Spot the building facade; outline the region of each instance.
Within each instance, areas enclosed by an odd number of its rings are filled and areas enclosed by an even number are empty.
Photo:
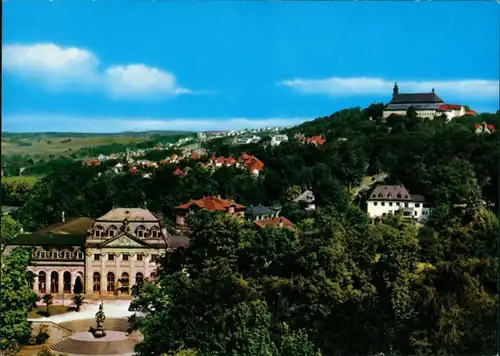
[[[423,196],[415,194],[410,194],[408,190],[402,185],[378,185],[372,192],[367,201],[367,214],[373,219],[385,217],[390,214],[394,214],[401,211],[404,218],[420,221],[426,220],[428,218],[432,211],[431,205]]]
[[[8,254],[16,247],[29,246],[34,248],[29,268],[35,275],[33,290],[40,294],[51,293],[109,295],[129,295],[132,285],[155,277],[158,258],[164,255],[167,250],[188,244],[187,238],[182,236],[168,236],[162,227],[159,219],[146,209],[126,208],[116,208],[96,220],[83,217],[51,225],[32,234],[20,235],[6,246],[4,253]]]
[[[390,103],[383,109],[383,118],[387,118],[392,115],[406,116],[408,109],[413,108],[419,118],[433,119],[436,117],[444,115],[448,121],[454,118],[466,115],[476,115],[475,111],[469,110],[466,106],[457,104],[445,104],[443,100],[435,93],[434,89],[429,93],[399,93],[399,88],[396,82],[393,89],[393,94]]]

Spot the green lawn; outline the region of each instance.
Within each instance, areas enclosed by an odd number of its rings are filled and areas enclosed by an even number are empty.
[[[39,306],[35,308],[28,314],[28,318],[40,318],[45,317],[47,316],[46,311],[46,307],[44,306]],[[66,313],[70,311],[68,306],[56,305],[49,307],[50,313],[50,315],[57,315]]]
[[[38,181],[39,177],[37,176],[12,176],[10,177],[2,177],[2,182],[7,183],[21,182],[25,182],[30,186],[32,186]]]

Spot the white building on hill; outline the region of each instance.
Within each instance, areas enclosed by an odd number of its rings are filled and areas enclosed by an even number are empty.
[[[410,194],[408,190],[402,185],[378,185],[372,192],[367,202],[367,214],[373,219],[384,217],[390,214],[394,214],[398,211],[402,211],[403,217],[420,221],[424,220],[428,218],[432,210],[430,205],[423,196],[415,194]]]

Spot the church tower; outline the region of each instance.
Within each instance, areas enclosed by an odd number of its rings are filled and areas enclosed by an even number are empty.
[[[395,84],[393,88],[393,96],[398,95],[399,93],[399,88],[397,82],[395,82]]]

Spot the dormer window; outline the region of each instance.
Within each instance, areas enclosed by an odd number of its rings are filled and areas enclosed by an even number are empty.
[[[392,197],[393,196],[389,193],[387,197],[389,198],[387,199],[391,199]]]
[[[401,198],[401,194],[399,192],[397,195],[397,198],[401,199],[399,198]]]
[[[381,194],[380,192],[378,195],[379,198],[382,198],[383,196],[382,192]]]
[[[107,236],[109,237],[113,237],[117,235],[118,230],[116,226],[112,225],[108,228],[107,232]]]
[[[137,227],[136,232],[135,230],[135,235],[140,238],[145,237],[145,230],[146,230],[144,226],[140,225],[142,226]]]
[[[99,238],[104,237],[104,228],[101,226],[98,225],[94,227],[94,236]]]
[[[405,194],[404,198],[407,199],[409,198],[407,194]]]
[[[54,259],[58,258],[58,252],[54,250],[54,251],[51,252],[51,258]]]
[[[69,251],[65,251],[64,254],[64,258],[66,259],[70,259],[71,257],[71,253]]]
[[[159,236],[159,230],[156,228],[151,228],[150,230],[150,234],[152,238],[158,238]]]

